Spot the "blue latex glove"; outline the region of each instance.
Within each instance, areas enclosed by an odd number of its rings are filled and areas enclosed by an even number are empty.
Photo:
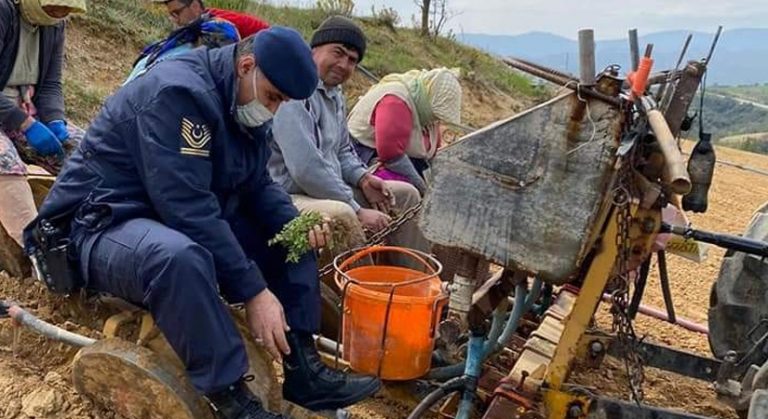
[[[48,155],[63,154],[63,149],[60,142],[52,131],[42,123],[38,121],[36,121],[26,129],[24,133],[28,143],[39,153],[46,156]]]
[[[50,121],[47,125],[48,127],[58,139],[62,143],[66,142],[70,137],[70,135],[67,129],[67,125],[65,121],[61,120]]]

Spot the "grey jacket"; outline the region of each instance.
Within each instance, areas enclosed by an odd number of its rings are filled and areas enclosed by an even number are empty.
[[[303,194],[314,198],[334,200],[348,203],[356,212],[362,206],[354,200],[353,189],[365,173],[366,168],[356,153],[352,145],[346,123],[346,104],[340,88],[326,88],[321,81],[316,92],[306,101],[291,101],[281,105],[273,121],[271,145],[272,153],[268,166],[270,174],[274,180],[292,194]]]
[[[64,102],[61,82],[64,39],[64,22],[54,26],[40,27],[40,70],[33,100],[38,112],[38,119],[44,122],[64,119]],[[0,0],[0,62],[0,91],[5,88],[13,69],[19,45],[20,23],[21,16],[17,5],[11,0]],[[17,130],[27,117],[26,113],[18,107],[16,103],[0,94],[0,125],[6,130]]]

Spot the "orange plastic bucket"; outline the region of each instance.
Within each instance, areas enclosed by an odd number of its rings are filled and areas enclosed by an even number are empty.
[[[362,250],[355,250],[337,256],[334,262],[336,283],[342,291],[342,327],[343,359],[348,362],[354,371],[375,375],[386,380],[409,380],[423,376],[430,369],[435,340],[435,330],[448,296],[443,290],[439,275],[442,268],[439,262],[429,255],[413,250],[396,247],[375,246]],[[397,253],[408,256],[423,265],[423,271],[398,266],[370,264],[371,257],[380,252]],[[368,262],[360,263],[364,257]]]

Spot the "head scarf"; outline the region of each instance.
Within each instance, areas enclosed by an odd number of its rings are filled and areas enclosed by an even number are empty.
[[[402,74],[391,74],[384,77],[380,83],[401,82],[408,88],[411,98],[415,105],[419,120],[423,126],[430,125],[435,119],[454,125],[460,124],[461,118],[461,108],[462,90],[459,80],[459,69],[438,68],[431,70],[412,70]]]
[[[145,47],[136,62],[139,62],[142,58],[148,57],[146,65],[150,65],[167,52],[185,44],[194,44],[194,46],[205,46],[209,48],[218,48],[240,41],[240,36],[235,26],[228,21],[212,17],[210,14],[206,13],[199,18],[185,26],[175,30],[166,38]]]
[[[85,0],[20,0],[20,8],[22,16],[28,23],[38,26],[53,26],[64,20],[60,18],[55,18],[49,15],[44,11],[43,7],[50,6],[55,6],[66,7],[70,9],[72,13],[86,13],[86,4]]]

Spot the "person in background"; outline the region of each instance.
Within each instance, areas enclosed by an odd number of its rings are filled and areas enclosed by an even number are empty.
[[[392,74],[385,77],[362,96],[350,113],[348,120],[350,134],[355,138],[357,151],[366,164],[377,167],[374,174],[383,179],[404,181],[414,185],[423,196],[427,190],[425,172],[440,146],[441,138],[441,124],[460,124],[462,90],[458,76],[458,71],[444,68],[429,70],[413,70],[403,74]]]
[[[60,169],[68,152],[75,148],[84,134],[82,130],[67,122],[62,89],[62,66],[64,55],[65,18],[72,13],[84,13],[86,9],[86,0],[0,0],[0,108],[0,223],[12,239],[21,246],[23,228],[38,215],[32,191],[25,177],[28,173],[27,164],[35,164],[55,175]]]
[[[206,8],[204,4],[203,0],[153,0],[154,3],[160,3],[164,4],[167,10],[169,17],[176,27],[183,27],[200,18],[204,13],[208,13],[213,17],[231,22],[237,29],[241,38],[246,38],[270,26],[267,22],[251,15],[234,11],[214,8]]]
[[[125,81],[124,85],[135,79],[157,63],[189,51],[196,47],[203,46],[207,48],[219,48],[240,41],[240,36],[235,25],[226,20],[214,17],[206,12],[194,21],[171,32],[168,37],[145,47],[136,61],[131,73]]]

